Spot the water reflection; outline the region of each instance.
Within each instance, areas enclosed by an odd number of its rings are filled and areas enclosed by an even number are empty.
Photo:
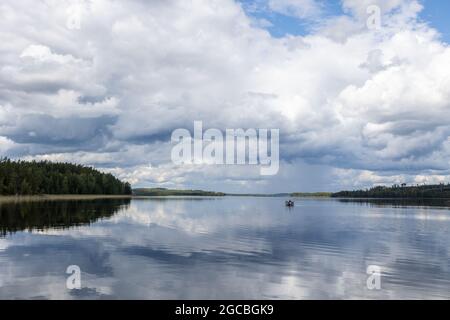
[[[371,206],[399,207],[440,207],[446,209],[450,209],[450,199],[388,199],[370,199],[360,198],[362,199],[354,198],[349,198],[347,199],[339,199],[337,200],[343,203],[356,204]]]
[[[0,202],[0,237],[10,233],[26,230],[30,231],[35,230],[46,230],[52,228],[58,228],[63,229],[75,226],[90,224],[102,218],[108,218],[114,215],[120,209],[125,209],[130,203],[130,199],[98,199],[94,200],[48,201],[26,201]]]
[[[223,198],[199,200],[177,198],[171,200],[137,199],[115,214],[88,225],[72,227],[68,229],[50,228],[40,232],[17,232],[0,239],[0,298],[91,299],[113,298],[138,299],[249,299],[265,298],[286,299],[349,299],[450,298],[450,219],[436,220],[433,216],[448,216],[449,212],[431,207],[409,208],[361,206],[335,200],[297,200],[294,208],[286,210],[283,199],[271,198]],[[369,291],[366,286],[366,267],[371,264],[379,265],[383,270],[382,291]],[[78,264],[82,271],[82,291],[69,291],[65,286],[67,265]],[[422,219],[423,214],[431,219]]]

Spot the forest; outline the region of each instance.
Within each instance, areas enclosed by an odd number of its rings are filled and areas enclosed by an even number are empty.
[[[351,191],[343,191],[332,194],[332,197],[343,198],[408,198],[417,199],[426,198],[430,199],[435,198],[450,198],[450,184],[426,185],[407,186],[405,183],[401,185],[394,185],[391,187],[378,186],[370,189]]]
[[[76,195],[85,194],[126,195],[130,195],[132,191],[130,184],[119,180],[111,174],[103,173],[90,167],[67,163],[55,163],[47,161],[13,161],[7,158],[0,159],[0,195],[30,195],[53,194],[71,194]]]

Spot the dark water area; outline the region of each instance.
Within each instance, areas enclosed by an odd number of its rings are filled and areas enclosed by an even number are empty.
[[[0,202],[0,299],[450,299],[450,217],[449,204],[445,201],[428,203],[392,200],[308,199],[297,199],[294,208],[286,208],[282,198],[234,197],[206,198],[171,197],[166,198],[20,202]],[[381,269],[380,289],[369,290],[367,286],[367,266],[377,266]],[[66,283],[69,276],[66,272],[69,266],[78,266],[81,271],[81,289],[70,289]]]
[[[429,199],[425,198],[421,199],[389,198],[342,198],[337,200],[342,203],[357,204],[369,206],[380,207],[386,206],[387,207],[410,207],[436,207],[434,208],[440,207],[444,209],[450,209],[450,199],[444,198],[446,199],[433,198]]]
[[[25,201],[7,202],[0,205],[0,236],[20,231],[29,231],[38,230],[42,231],[53,228],[60,228],[64,229],[76,226],[87,225],[103,218],[108,218],[112,216],[123,206],[129,205],[130,199],[106,199],[104,200],[91,200],[55,201]]]

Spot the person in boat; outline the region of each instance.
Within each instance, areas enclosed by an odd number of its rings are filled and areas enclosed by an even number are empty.
[[[292,200],[288,200],[287,202],[286,200],[286,206],[291,207],[295,206],[294,205],[294,202]]]

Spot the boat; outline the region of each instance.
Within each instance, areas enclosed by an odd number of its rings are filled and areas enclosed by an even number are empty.
[[[294,202],[291,200],[289,200],[285,202],[285,205],[288,207],[294,207]]]

